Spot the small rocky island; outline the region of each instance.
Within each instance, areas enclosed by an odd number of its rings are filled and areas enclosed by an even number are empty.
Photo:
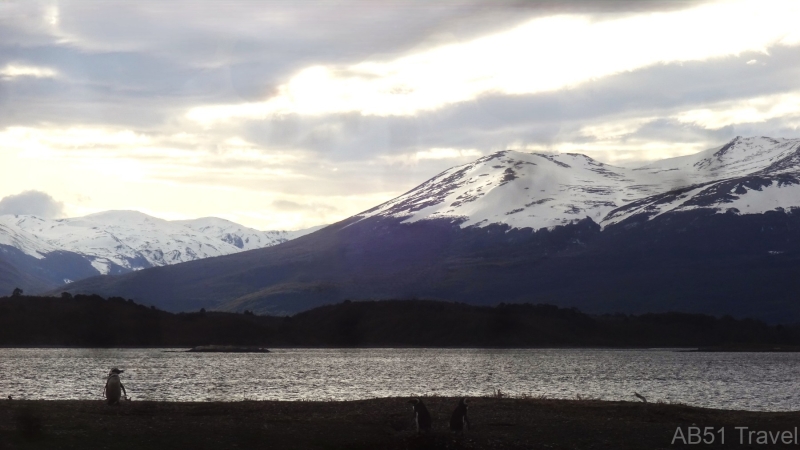
[[[186,351],[189,352],[219,353],[269,353],[270,351],[266,348],[247,346],[217,345],[205,345],[203,346],[196,346]]]

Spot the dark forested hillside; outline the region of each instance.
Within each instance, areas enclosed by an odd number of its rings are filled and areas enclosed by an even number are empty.
[[[25,296],[0,298],[0,346],[67,346],[90,347],[143,346],[192,346],[222,342],[232,344],[259,344],[269,340],[275,327],[269,325],[281,319],[238,314],[197,312],[184,314],[172,314],[119,298],[104,299],[93,295],[78,295],[70,298],[37,297]]]
[[[770,326],[759,321],[676,313],[650,314],[635,316],[622,314],[594,316],[550,305],[504,304],[494,307],[481,307],[455,303],[417,300],[347,302],[320,307],[289,317],[258,316],[251,313],[197,312],[175,314],[136,304],[128,299],[78,295],[73,298],[33,297],[24,296],[0,298],[0,346],[69,346],[102,347],[128,346],[183,347],[212,344],[275,346],[351,347],[619,347],[792,346],[800,344],[800,329],[793,326]]]

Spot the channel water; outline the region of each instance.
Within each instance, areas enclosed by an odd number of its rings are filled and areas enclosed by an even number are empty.
[[[105,377],[111,367],[123,369],[122,379],[132,400],[184,401],[295,400],[349,400],[379,397],[442,396],[487,396],[500,391],[504,395],[555,398],[583,398],[636,401],[634,392],[640,393],[652,402],[680,403],[705,407],[759,411],[800,410],[800,353],[703,353],[669,350],[531,349],[277,349],[264,354],[220,353],[187,353],[177,349],[0,349],[0,399],[10,395],[20,399],[101,399]]]

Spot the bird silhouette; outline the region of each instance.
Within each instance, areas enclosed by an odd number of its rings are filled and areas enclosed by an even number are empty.
[[[113,367],[109,372],[104,390],[104,395],[106,398],[109,405],[118,405],[122,394],[123,392],[127,398],[127,392],[119,377],[120,374],[125,371]]]
[[[470,429],[470,424],[467,413],[468,405],[468,400],[465,398],[461,398],[456,408],[453,412],[451,416],[450,423],[450,427],[451,431],[458,432],[462,432]]]
[[[415,414],[415,423],[417,427],[417,431],[418,433],[430,431],[432,423],[431,417],[429,412],[427,408],[424,404],[418,397],[409,401],[410,405],[411,403]]]

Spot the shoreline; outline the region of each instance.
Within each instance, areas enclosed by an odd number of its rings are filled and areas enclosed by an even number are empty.
[[[295,349],[311,350],[315,349],[324,350],[355,350],[364,349],[379,350],[383,349],[414,350],[437,349],[490,350],[629,350],[678,351],[704,351],[703,349],[715,347],[675,347],[671,346],[665,347],[613,347],[591,346],[544,346],[540,347],[528,346],[401,346],[354,346],[350,347],[344,346],[287,346],[273,345],[271,346],[257,346],[263,348],[280,350]],[[8,346],[0,345],[0,350],[5,349],[83,349],[91,350],[98,349],[106,350],[117,349],[129,350],[133,349],[152,350],[176,350],[183,349],[188,350],[196,346],[111,346],[107,347],[87,346]]]
[[[119,406],[108,406],[101,400],[0,400],[0,448],[110,448],[121,449],[148,448],[152,450],[167,448],[217,449],[232,448],[353,449],[384,449],[447,448],[483,449],[552,448],[590,449],[601,448],[632,449],[681,447],[672,443],[679,428],[686,437],[690,427],[712,427],[727,434],[726,445],[704,444],[702,448],[740,448],[736,427],[746,427],[750,430],[779,432],[792,431],[800,425],[800,412],[761,412],[710,409],[674,404],[588,400],[565,400],[481,397],[471,398],[469,413],[473,428],[459,437],[448,430],[449,416],[459,399],[443,397],[422,397],[434,420],[432,433],[417,435],[407,397],[346,401],[137,402],[124,402]]]
[[[523,346],[509,347],[487,346],[483,347],[473,346],[367,346],[352,347],[332,346],[252,346],[260,349],[256,351],[229,350],[225,351],[192,350],[201,346],[124,346],[102,347],[67,346],[6,346],[0,345],[0,350],[11,349],[59,349],[82,350],[160,350],[179,353],[187,352],[192,353],[269,353],[273,350],[415,350],[438,349],[463,350],[590,350],[613,351],[665,351],[695,353],[796,353],[800,352],[800,346],[741,346],[697,347],[631,347],[563,346],[527,347]]]

